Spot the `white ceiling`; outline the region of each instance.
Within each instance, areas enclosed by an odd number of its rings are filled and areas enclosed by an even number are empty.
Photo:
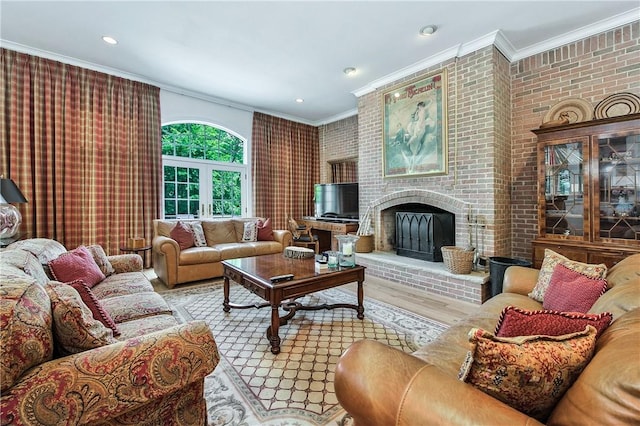
[[[0,41],[3,47],[155,84],[164,89],[313,124],[329,122],[355,113],[358,96],[416,71],[491,44],[496,44],[507,58],[514,60],[640,19],[640,1],[338,1],[92,1],[14,1],[0,0]],[[437,25],[437,32],[429,37],[419,36],[419,29],[428,24]],[[110,34],[120,42],[115,46],[107,45],[100,38]],[[354,66],[358,72],[350,78],[343,74],[343,68]],[[304,98],[304,103],[296,103],[295,98]]]

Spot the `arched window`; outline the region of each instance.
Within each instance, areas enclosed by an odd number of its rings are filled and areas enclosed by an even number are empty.
[[[164,191],[163,214],[165,218],[184,218],[240,216],[248,212],[247,201],[249,197],[246,157],[246,144],[244,140],[223,129],[201,123],[176,123],[162,126],[163,182]]]

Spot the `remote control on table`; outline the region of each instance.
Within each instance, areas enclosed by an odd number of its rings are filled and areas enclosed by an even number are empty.
[[[274,276],[270,278],[270,279],[272,283],[276,283],[278,282],[292,280],[294,276],[293,274],[284,274],[282,275]]]

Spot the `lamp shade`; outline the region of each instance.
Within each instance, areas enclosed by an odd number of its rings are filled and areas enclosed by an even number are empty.
[[[11,179],[7,178],[0,178],[0,197],[1,195],[0,203],[25,203],[28,202],[18,187]]]

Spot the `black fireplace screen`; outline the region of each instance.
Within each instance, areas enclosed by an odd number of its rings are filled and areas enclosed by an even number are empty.
[[[455,216],[451,213],[446,212],[440,213],[396,212],[396,251],[397,255],[435,262],[442,262],[441,246],[446,246],[455,245]]]

